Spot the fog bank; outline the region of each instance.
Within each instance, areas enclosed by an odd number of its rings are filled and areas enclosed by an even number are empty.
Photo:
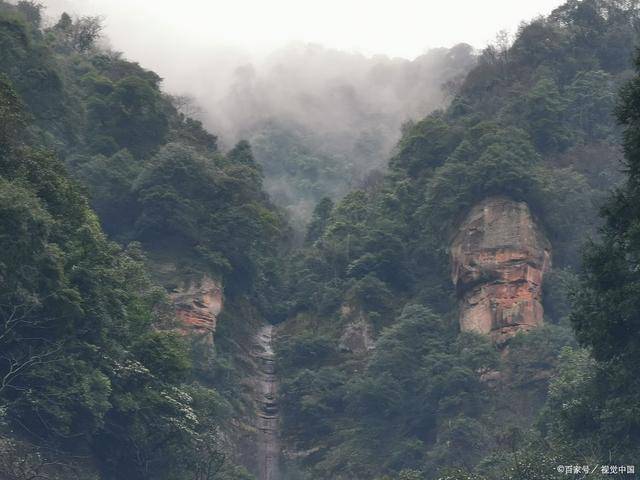
[[[402,0],[389,4],[360,1],[295,2],[291,0],[276,0],[267,3],[245,0],[234,2],[186,0],[179,4],[165,0],[44,0],[51,21],[63,11],[84,15],[101,15],[104,19],[106,41],[117,51],[162,75],[166,92],[193,98],[188,113],[202,120],[219,138],[221,147],[229,148],[240,139],[250,139],[257,160],[263,165],[266,177],[265,185],[275,202],[287,209],[299,226],[307,219],[315,203],[324,196],[338,197],[361,183],[372,170],[383,168],[399,135],[402,122],[420,118],[447,102],[450,91],[474,63],[474,47],[483,47],[502,28],[516,30],[519,20],[552,10],[560,0],[545,0],[538,2],[491,0],[481,4],[464,0],[449,2]],[[430,45],[450,45],[454,47],[426,49]]]

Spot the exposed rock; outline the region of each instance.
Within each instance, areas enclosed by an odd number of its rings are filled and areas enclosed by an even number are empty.
[[[205,275],[197,280],[193,280],[180,286],[170,295],[175,307],[176,314],[179,324],[178,328],[181,333],[201,336],[205,337],[208,342],[213,343],[213,338],[216,328],[217,318],[223,308],[223,295],[221,283]]]
[[[303,460],[312,455],[320,451],[324,448],[320,446],[316,446],[306,450],[297,450],[283,449],[282,455],[288,460],[298,460],[302,459]]]
[[[491,197],[477,204],[470,212],[460,226],[451,246],[452,279],[457,288],[460,298],[460,326],[462,331],[474,331],[491,336],[495,342],[500,344],[522,330],[527,330],[543,324],[543,310],[541,299],[543,277],[551,266],[551,246],[534,219],[526,203],[518,202],[502,197]]]
[[[485,383],[490,386],[494,386],[500,382],[504,377],[503,373],[497,370],[491,370],[480,374],[480,381]]]
[[[366,353],[374,348],[374,342],[371,329],[371,325],[363,319],[347,324],[340,339],[339,346],[339,350],[359,354]]]
[[[347,304],[343,304],[340,310],[342,319],[348,321],[340,338],[338,347],[341,351],[353,353],[357,355],[365,353],[375,348],[372,327],[366,315],[358,308],[353,307]]]

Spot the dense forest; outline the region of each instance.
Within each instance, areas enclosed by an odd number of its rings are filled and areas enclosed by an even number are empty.
[[[239,305],[249,297],[257,312],[272,309],[259,294],[272,271],[268,260],[275,257],[287,227],[262,190],[262,173],[245,141],[224,154],[217,149],[216,139],[197,122],[179,113],[169,97],[160,91],[160,77],[115,53],[97,49],[94,43],[101,31],[98,19],[63,15],[53,27],[41,29],[41,7],[34,2],[21,2],[16,6],[0,2],[0,62],[2,186],[1,320],[2,434],[0,441],[0,478],[19,478],[248,478],[225,457],[221,425],[234,409],[235,391],[221,381],[216,390],[210,372],[225,368],[222,351],[217,358],[193,356],[194,347],[174,330],[175,319],[167,302],[172,282],[202,272],[225,279],[225,294]],[[160,274],[169,263],[172,276],[167,280]]]
[[[274,80],[245,78],[216,115],[219,122],[241,103],[246,117],[228,120],[238,141],[225,150],[216,136],[185,111],[184,99],[164,93],[160,76],[102,45],[100,18],[63,15],[50,25],[43,21],[44,9],[37,1],[0,2],[0,480],[54,479],[159,480],[548,480],[576,476],[637,478],[630,468],[640,456],[640,268],[640,55],[637,51],[640,5],[636,0],[570,0],[547,16],[523,23],[513,39],[503,36],[476,56],[467,45],[432,52],[412,62],[363,61],[351,86],[336,85],[334,102],[320,114],[302,101],[294,115],[285,107],[287,84],[265,97]],[[545,272],[542,296],[544,324],[497,341],[460,326],[459,306],[466,292],[452,282],[452,245],[476,205],[496,198],[523,206],[548,242],[553,264]],[[384,101],[361,112],[367,82],[381,82],[402,92],[402,106],[381,119]],[[189,329],[211,305],[217,291],[222,296],[203,336]],[[422,115],[426,117],[404,123],[385,167],[381,158],[392,140],[390,125],[401,126],[404,114]],[[345,105],[344,116],[358,128],[327,116],[331,106]],[[320,68],[342,56],[338,52],[321,52]],[[265,438],[264,417],[279,429]],[[485,271],[467,288],[492,280]],[[278,454],[265,460],[256,457],[277,448]],[[295,233],[307,219],[303,240]],[[190,294],[196,307],[182,305]]]
[[[639,19],[636,2],[570,1],[550,15],[523,25],[512,42],[487,47],[448,108],[405,127],[384,179],[352,192],[335,205],[329,198],[318,204],[308,230],[306,245],[288,264],[289,291],[282,301],[290,301],[292,319],[283,327],[278,349],[282,370],[283,434],[302,453],[291,457],[292,478],[439,478],[563,478],[553,468],[561,464],[594,465],[607,460],[632,463],[638,454],[637,385],[631,374],[633,346],[622,343],[637,337],[632,248],[632,184],[621,188],[604,212],[604,239],[588,247],[582,274],[582,244],[599,228],[598,210],[622,179],[620,128],[613,113],[619,89],[633,77],[633,59]],[[486,338],[458,331],[456,293],[451,281],[448,249],[451,236],[466,212],[477,202],[497,194],[528,203],[552,243],[554,268],[545,281],[545,327],[512,338],[507,346],[496,350]],[[626,139],[627,166],[634,162],[634,83],[624,88],[617,115]],[[360,348],[351,348],[348,337],[361,336]]]

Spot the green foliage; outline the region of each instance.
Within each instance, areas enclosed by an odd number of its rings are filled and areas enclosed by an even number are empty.
[[[478,201],[490,196],[503,195],[525,201],[536,197],[539,188],[535,167],[539,157],[524,132],[512,128],[502,129],[492,124],[480,124],[469,130],[466,138],[455,150],[445,165],[435,171],[430,183],[425,204],[426,213],[434,224],[435,229],[459,218],[461,213],[466,211]]]
[[[330,367],[325,367],[314,371],[304,368],[297,372],[281,384],[281,406],[285,414],[283,420],[285,432],[294,438],[297,444],[303,447],[309,447],[319,440],[330,434],[336,426],[335,417],[336,413],[343,412],[345,408],[345,385],[347,378],[344,373]]]
[[[64,88],[60,72],[52,57],[50,50],[40,37],[28,26],[20,8],[12,8],[7,12],[0,12],[0,73],[7,76],[22,99],[36,118],[36,123],[40,126],[46,126],[66,140],[74,139],[77,132],[73,122],[77,120],[70,107],[72,102]]]
[[[179,101],[162,93],[158,75],[122,58],[121,54],[103,51],[94,44],[101,32],[100,19],[90,17],[72,18],[64,13],[56,25],[44,31],[27,24],[36,12],[26,4],[16,8],[4,4],[0,19],[1,69],[16,88],[16,94],[3,96],[2,113],[9,118],[20,104],[19,96],[23,98],[31,118],[30,127],[3,125],[2,136],[31,136],[30,141],[53,148],[64,157],[72,175],[85,186],[106,232],[123,243],[138,240],[155,256],[180,255],[182,268],[224,276],[229,294],[252,294],[269,315],[282,316],[266,297],[257,293],[257,284],[278,286],[277,269],[272,260],[285,229],[284,222],[263,193],[261,168],[255,163],[248,142],[241,142],[225,156],[218,152],[216,138],[204,130],[201,123],[178,112]]]
[[[86,53],[95,47],[96,40],[101,36],[101,32],[103,28],[102,22],[99,17],[90,17],[86,16],[79,18],[72,22],[69,22],[69,18],[63,14],[55,29],[59,32],[63,45],[80,53]]]
[[[122,150],[110,156],[98,155],[91,157],[87,160],[81,158],[73,161],[78,179],[83,183],[91,193],[92,206],[98,214],[105,229],[108,233],[117,233],[125,227],[131,228],[135,218],[136,209],[131,207],[135,205],[133,189],[135,179],[139,173],[140,166],[127,150]]]
[[[22,104],[17,94],[14,90],[10,82],[6,77],[2,76],[0,79],[0,115],[3,119],[0,129],[0,144],[4,150],[0,152],[4,155],[8,154],[9,147],[16,142],[19,137],[19,133],[24,124],[21,113],[22,109]]]
[[[193,422],[192,434],[184,432],[192,440],[198,420],[189,419],[189,410],[174,408],[175,399],[161,397],[166,389],[178,396],[188,368],[183,347],[162,334],[150,332],[153,306],[146,292],[149,288],[139,262],[106,240],[99,229],[95,217],[73,183],[67,179],[60,164],[51,155],[22,145],[4,146],[7,153],[2,157],[0,191],[2,209],[1,238],[3,249],[0,264],[4,280],[0,295],[2,358],[0,395],[10,423],[51,444],[81,452],[94,447],[94,442],[108,434],[122,447],[136,436],[133,430],[121,430],[124,426],[145,430],[148,437],[159,432],[147,420],[170,407],[176,423]],[[121,464],[128,473],[125,478],[149,478],[153,473],[136,460],[130,447],[121,452],[104,445],[98,458],[111,459],[119,455]],[[122,423],[122,411],[146,403],[147,418],[131,423]],[[157,453],[167,457],[172,450],[162,447]],[[186,437],[180,439],[172,435],[181,444],[188,444]],[[151,379],[152,372],[165,377]]]
[[[450,155],[460,141],[461,132],[457,129],[453,129],[441,118],[436,115],[432,115],[415,124],[406,125],[398,147],[398,153],[390,161],[390,166],[394,169],[404,169],[410,176],[414,176],[419,172],[440,166],[445,158]]]
[[[531,398],[537,397],[541,401],[547,394],[549,375],[563,361],[558,359],[559,352],[568,346],[575,346],[575,341],[571,332],[566,326],[546,325],[526,334],[518,334],[509,344],[509,356],[505,360],[504,365],[509,371],[510,384],[512,388],[526,391]]]
[[[565,109],[565,101],[554,79],[550,77],[544,76],[537,81],[522,100],[522,104],[516,103],[513,107],[526,126],[537,149],[541,152],[546,152],[562,150],[568,145],[570,141],[563,117]]]
[[[319,146],[313,132],[270,120],[252,131],[257,163],[248,142],[242,141],[226,154],[218,151],[216,138],[180,111],[179,100],[162,94],[158,75],[95,46],[101,29],[100,19],[63,15],[54,27],[42,31],[40,9],[34,2],[0,3],[0,385],[0,452],[12,456],[16,445],[5,440],[10,429],[25,437],[25,466],[35,465],[38,449],[91,457],[106,479],[250,478],[246,472],[224,461],[221,424],[242,406],[241,371],[232,353],[251,326],[244,319],[260,312],[276,322],[297,314],[299,329],[282,335],[278,347],[284,437],[287,443],[304,454],[295,467],[303,478],[420,480],[425,479],[558,479],[557,465],[589,451],[589,461],[600,462],[612,451],[619,461],[633,461],[640,442],[638,364],[640,219],[640,82],[636,77],[623,90],[618,116],[623,123],[628,180],[606,207],[601,239],[588,245],[579,287],[574,287],[580,241],[594,231],[594,206],[616,182],[613,147],[618,131],[610,116],[615,90],[624,78],[639,19],[633,3],[604,0],[569,1],[549,15],[522,26],[513,45],[487,47],[448,108],[406,126],[385,178],[371,178],[335,204],[327,198],[341,196],[356,179],[356,165],[383,148],[374,127],[354,142],[352,163]],[[476,203],[489,196],[505,196],[528,203],[553,243],[555,270],[546,280],[545,308],[552,325],[512,338],[501,357],[486,338],[456,332],[447,254],[448,241],[461,217]],[[223,280],[227,303],[219,321],[215,352],[204,356],[177,335],[158,329],[164,323],[162,296],[146,276],[143,248],[156,259],[173,259],[182,274],[207,272]],[[263,193],[263,184],[301,219],[317,202],[303,247],[280,266],[279,245],[287,232],[281,217]],[[363,335],[375,334],[375,349],[359,356],[339,347],[354,325],[364,325]],[[89,195],[97,215],[50,149],[54,148]],[[99,223],[120,242],[141,241],[126,250],[106,240]],[[585,350],[576,348],[565,321],[569,317]],[[574,288],[574,309],[570,314],[566,293]],[[219,391],[194,384],[194,375]],[[533,416],[545,404],[533,429]]]
[[[44,478],[69,478],[66,463],[74,470],[80,457],[89,459],[102,477],[115,479],[250,478],[249,474],[226,461],[219,431],[231,408],[215,390],[194,385],[191,355],[184,339],[158,328],[167,324],[164,293],[149,280],[140,244],[132,244],[124,250],[103,235],[98,219],[77,183],[70,179],[63,164],[46,146],[55,145],[90,191],[103,223],[122,239],[132,240],[140,212],[149,207],[138,197],[140,185],[151,190],[152,163],[164,164],[162,158],[148,158],[168,137],[193,139],[182,160],[200,165],[205,155],[216,156],[209,167],[223,195],[214,206],[229,217],[216,218],[218,232],[231,222],[239,229],[270,227],[268,235],[254,230],[245,245],[234,245],[242,261],[255,269],[280,222],[262,195],[259,171],[243,148],[244,158],[215,154],[215,137],[204,134],[201,126],[178,115],[159,90],[157,76],[115,56],[108,57],[96,51],[90,38],[76,38],[73,45],[65,44],[70,29],[90,34],[89,19],[73,20],[66,15],[50,32],[38,31],[38,5],[22,1],[17,8],[1,2],[0,7],[0,35],[2,63],[0,78],[0,287],[0,443],[3,458],[0,468],[18,468]],[[205,184],[195,194],[179,182],[156,175],[157,182],[169,182],[181,202],[203,199]],[[187,242],[179,247],[202,264],[197,246]],[[251,218],[241,224],[228,212],[234,209]],[[227,231],[208,241],[228,246]],[[97,144],[116,147],[95,156]],[[179,218],[180,228],[194,218]],[[196,216],[199,211],[187,210],[186,214]]]
[[[325,196],[315,207],[311,220],[308,225],[305,240],[306,242],[311,243],[315,242],[323,235],[330,218],[334,205],[331,199]]]
[[[182,379],[187,377],[191,367],[191,363],[184,344],[184,339],[173,332],[154,331],[148,333],[138,340],[133,347],[134,353],[149,370],[152,374],[169,382],[178,382]]]
[[[579,342],[590,349],[597,363],[596,376],[585,388],[593,388],[594,392],[588,396],[597,423],[589,428],[603,443],[612,442],[614,438],[625,440],[619,443],[618,452],[630,458],[637,452],[634,446],[638,444],[638,432],[637,413],[640,406],[639,385],[635,373],[640,357],[640,344],[637,340],[640,323],[638,312],[640,293],[640,277],[638,273],[638,259],[640,251],[640,211],[637,207],[640,203],[640,155],[640,141],[637,105],[640,98],[640,81],[637,75],[622,90],[617,116],[624,127],[624,145],[627,174],[626,183],[615,193],[603,210],[605,224],[601,230],[601,238],[587,246],[581,283],[574,296],[574,310],[570,316]]]
[[[569,315],[571,311],[571,302],[569,296],[571,291],[576,288],[578,280],[577,276],[572,270],[555,269],[545,275],[545,288],[543,292],[543,304],[546,317],[554,323],[565,325],[569,325]]]
[[[595,385],[596,371],[596,365],[588,351],[584,350],[565,347],[562,352],[557,373],[552,380],[549,386],[549,395],[546,407],[546,415],[548,435],[558,446],[564,447],[565,452],[569,444],[576,452],[586,447],[591,451],[595,451],[590,436],[584,434],[592,429],[596,420],[593,415],[592,390]],[[566,441],[569,431],[577,435],[570,443]]]
[[[330,365],[336,355],[325,357],[318,354],[318,346],[308,334],[293,339],[285,339],[280,355],[287,379],[282,386],[284,429],[303,449],[322,441],[332,445],[319,455],[316,471],[317,476],[338,477],[351,470],[354,478],[366,478],[374,472],[398,472],[399,478],[420,473],[402,469],[408,466],[419,469],[427,464],[432,471],[442,464],[473,459],[483,450],[482,427],[478,415],[487,390],[480,380],[480,373],[495,367],[497,363],[496,352],[487,340],[469,334],[456,339],[447,323],[422,306],[408,305],[392,325],[383,330],[376,342],[375,349],[360,374],[346,364],[338,367]],[[367,463],[360,463],[356,458],[369,459]],[[468,452],[462,457],[460,451]]]
[[[313,368],[330,358],[332,354],[335,354],[331,339],[324,337],[319,337],[310,333],[306,333],[298,336],[280,338],[277,347],[277,356],[282,359],[279,363],[279,367],[284,369],[301,368]]]
[[[355,282],[347,292],[345,298],[349,304],[356,305],[363,309],[370,314],[385,315],[391,313],[393,302],[393,297],[391,292],[386,285],[373,274],[369,274]]]
[[[315,478],[370,478],[413,468],[431,478],[475,478],[558,478],[557,465],[568,460],[552,454],[554,448],[575,460],[581,445],[594,449],[593,462],[602,462],[602,446],[637,445],[636,381],[626,374],[636,362],[634,322],[638,308],[634,286],[633,216],[637,213],[631,186],[610,205],[605,233],[617,230],[606,243],[588,248],[587,265],[591,265],[572,314],[568,294],[576,285],[583,241],[597,231],[597,205],[618,182],[616,144],[619,131],[611,115],[616,89],[625,80],[638,24],[638,9],[631,3],[602,0],[569,1],[550,15],[522,25],[511,46],[505,41],[485,49],[448,108],[405,126],[386,175],[373,186],[354,191],[335,204],[319,203],[308,233],[308,241],[288,265],[287,278],[293,312],[308,320],[309,332],[300,340],[303,346],[328,337],[339,345],[349,322],[363,322],[377,332],[376,347],[365,359],[343,352],[323,361],[292,350],[282,350],[285,382],[294,381],[303,394],[291,396],[285,410],[285,431],[293,444],[320,448],[297,465]],[[455,301],[449,275],[449,242],[461,219],[476,203],[494,195],[526,202],[553,245],[554,270],[544,279],[545,313],[551,325],[511,339],[500,361],[492,348],[474,337],[454,336]],[[567,318],[571,317],[582,343],[592,348],[596,359],[611,364],[597,367],[583,387],[554,396],[559,383],[580,374],[562,348],[576,348]],[[626,132],[628,159],[640,153],[634,81],[625,91],[626,106],[620,109]],[[562,423],[563,406],[583,393],[597,414],[594,422]],[[330,384],[348,400],[340,405],[330,402],[317,373],[329,370],[345,376],[346,386]],[[295,419],[311,401],[314,433],[307,439]],[[510,430],[522,432],[520,440],[505,443]],[[431,311],[421,312],[405,306],[423,302]],[[614,400],[605,388],[628,400]],[[306,366],[303,371],[292,368],[297,361]],[[446,473],[445,468],[460,467],[461,471]],[[585,442],[570,439],[583,434]],[[537,428],[532,425],[542,409]]]
[[[159,90],[156,85],[136,76],[128,76],[111,85],[107,83],[102,84],[99,88],[110,91],[107,95],[93,96],[87,100],[89,135],[96,138],[91,146],[95,152],[110,155],[114,153],[111,149],[111,145],[117,145],[117,149],[125,148],[137,156],[145,156],[153,152],[166,138],[168,127],[168,121]],[[113,143],[108,141],[112,139]]]
[[[354,175],[343,158],[333,154],[323,152],[321,145],[324,139],[314,139],[314,133],[295,125],[283,125],[273,119],[253,128],[255,132],[250,138],[256,156],[260,161],[267,179],[266,186],[275,203],[285,207],[296,226],[301,229],[303,224],[310,216],[314,204],[326,196],[334,198],[345,193],[347,189],[346,180]]]
[[[582,130],[587,138],[607,138],[612,132],[612,125],[606,121],[612,114],[615,103],[615,90],[613,84],[613,79],[611,75],[601,70],[579,72],[567,89],[569,122]]]
[[[44,31],[26,25],[24,15],[30,11],[27,5],[17,8],[6,5],[0,18],[0,39],[2,43],[2,69],[24,100],[33,120],[30,132],[38,143],[53,147],[63,155],[71,172],[85,186],[105,230],[122,243],[138,240],[156,256],[180,255],[184,268],[224,276],[229,294],[252,294],[268,315],[282,316],[266,297],[257,293],[257,284],[278,286],[277,269],[272,260],[285,229],[283,221],[262,192],[262,171],[254,161],[249,143],[241,142],[225,156],[217,152],[216,138],[203,129],[201,123],[178,112],[178,100],[162,94],[158,75],[123,59],[120,54],[102,51],[94,45],[101,31],[100,19],[87,17],[73,19],[64,13],[56,25]],[[18,96],[3,96],[2,113],[7,116],[18,107]],[[12,136],[25,131],[6,122],[2,136]],[[32,83],[30,75],[37,71],[39,80],[51,78],[50,84]]]

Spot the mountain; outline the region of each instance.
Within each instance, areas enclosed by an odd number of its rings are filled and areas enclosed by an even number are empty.
[[[248,139],[265,174],[265,187],[274,202],[286,211],[296,230],[303,230],[312,213],[313,206],[325,196],[336,199],[362,184],[372,172],[384,169],[391,151],[398,139],[401,126],[408,121],[421,117],[446,104],[452,91],[475,63],[476,57],[472,48],[465,43],[449,48],[433,49],[411,61],[383,56],[368,57],[324,48],[318,45],[309,44],[291,46],[277,51],[259,63],[250,63],[237,68],[226,94],[217,102],[207,97],[206,93],[199,93],[196,97],[203,106],[202,119],[224,139]]]
[[[234,421],[253,421],[251,398],[237,379],[246,376],[242,366],[233,362],[239,350],[234,341],[273,312],[265,297],[274,259],[288,227],[262,189],[262,173],[245,141],[225,153],[218,150],[216,137],[204,130],[200,123],[181,114],[160,87],[161,79],[154,73],[94,45],[102,27],[96,18],[62,16],[54,26],[41,28],[41,5],[32,2],[0,3],[1,210],[2,214],[0,369],[1,378],[0,478],[212,478],[251,478],[247,470],[234,464],[240,448],[228,446]],[[219,330],[240,332],[211,348],[217,320]],[[218,317],[224,288],[225,314]]]
[[[0,2],[0,479],[217,480],[547,480],[588,473],[595,478],[633,473],[640,446],[638,366],[638,68],[633,65],[640,13],[638,1],[570,0],[545,17],[523,24],[512,42],[503,38],[476,56],[467,45],[433,51],[413,61],[367,58],[306,45],[276,55],[264,66],[239,69],[232,93],[205,122],[219,122],[221,138],[238,140],[228,146],[185,112],[190,101],[164,93],[161,77],[99,44],[102,26],[98,18],[63,15],[51,26],[42,25],[42,6],[32,1]],[[394,127],[401,138],[392,149]],[[447,99],[440,87],[448,81]]]
[[[636,422],[618,425],[604,417],[618,415],[614,397],[599,390],[600,419],[586,421],[592,365],[588,350],[607,318],[586,293],[578,298],[582,245],[600,228],[599,208],[623,178],[621,131],[613,115],[618,90],[634,75],[632,62],[637,39],[638,3],[587,0],[568,2],[547,16],[523,25],[511,43],[487,47],[462,83],[450,106],[404,128],[386,175],[338,201],[318,203],[308,230],[306,245],[289,263],[290,319],[279,328],[277,347],[281,369],[284,460],[293,478],[373,479],[400,478],[562,478],[556,467],[563,464],[600,465],[608,459],[629,465],[638,451]],[[570,318],[579,328],[583,348],[576,343]],[[579,315],[586,310],[594,323],[586,325]],[[601,289],[596,278],[588,277],[591,288]],[[630,420],[631,406],[618,414]],[[605,266],[591,263],[598,272]]]

